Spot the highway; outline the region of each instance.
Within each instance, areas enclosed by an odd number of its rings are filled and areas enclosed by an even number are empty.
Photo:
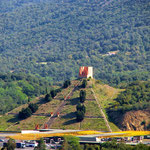
[[[71,130],[53,129],[44,129],[42,130],[26,130],[21,132],[23,133],[16,133],[18,134],[12,133],[0,133],[0,138],[3,137],[9,137],[18,140],[25,140],[23,139],[30,140],[34,140],[38,139],[42,137],[49,137],[58,136],[71,135],[75,136],[90,137],[110,138],[117,137],[128,137],[139,136],[150,135],[150,131],[129,131],[111,132],[106,132],[90,130]]]

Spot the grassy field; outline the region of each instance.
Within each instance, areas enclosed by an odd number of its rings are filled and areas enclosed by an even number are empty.
[[[56,119],[52,126],[52,128],[70,129],[79,129],[80,125],[78,122],[77,123],[75,117],[76,117],[75,113],[76,109],[76,106],[79,102],[79,92],[81,91],[77,90],[76,90],[70,99],[68,100],[67,101],[66,105],[65,105],[60,113],[60,117]]]
[[[19,120],[16,115],[14,115],[6,113],[6,114],[1,116],[0,119],[0,131],[8,130],[12,130],[16,129],[16,127],[22,128],[21,124],[20,123],[23,122]],[[26,108],[28,105],[29,104],[26,104],[22,105],[16,108],[9,112],[10,113],[14,113],[18,114],[19,112],[19,110],[20,112],[22,108]],[[43,98],[43,96],[41,96],[36,98],[31,102],[34,103],[40,103]],[[19,123],[20,124],[16,124],[18,121]],[[34,127],[35,129],[35,126]]]
[[[17,122],[19,120],[15,117],[13,116],[15,115],[4,115],[0,117],[0,131],[8,130],[6,129],[10,126],[11,126]]]
[[[29,104],[25,104],[23,105],[22,105],[16,108],[9,112],[10,113],[20,113],[18,112],[22,110],[22,108],[26,108],[28,105]],[[44,95],[39,96],[41,97],[36,97],[35,99],[31,101],[31,103],[35,103],[39,104],[43,103],[43,101]],[[8,113],[7,112],[7,114],[8,114]]]
[[[19,121],[19,123],[10,127],[9,130],[12,131],[10,130],[15,131],[28,130],[28,129],[32,130],[35,129],[36,124],[39,124],[39,126],[42,126],[44,122],[49,118],[45,116],[36,116],[32,115],[32,116],[28,118],[21,121]]]
[[[92,84],[93,89],[100,104],[102,108],[104,113],[105,113],[107,119],[108,119],[107,112],[106,114],[106,109],[115,103],[115,100],[114,100],[121,91],[123,91],[122,89],[118,89],[111,87],[110,86],[105,84],[99,83],[99,81],[93,79],[90,83],[91,84]],[[109,121],[109,124],[112,129],[112,131],[119,131],[119,128],[113,123]]]
[[[18,120],[18,118],[14,115],[8,114],[8,113],[5,115],[0,117],[0,130],[17,130],[17,131],[25,129],[35,129],[35,125],[38,124],[41,128],[43,124],[47,122],[50,116],[50,113],[55,111],[64,99],[64,96],[68,95],[68,93],[75,87],[73,86],[79,82],[80,81],[76,80],[74,81],[73,81],[71,86],[69,88],[63,89],[63,91],[56,96],[53,100],[47,103],[44,102],[44,95],[36,98],[31,102],[33,103],[37,103],[39,105],[39,109],[30,117],[24,120]],[[9,112],[10,113],[14,113],[18,114],[21,110],[22,108],[26,108],[28,105],[29,104],[25,104],[21,106],[16,108]],[[45,114],[49,116],[44,116]],[[69,109],[71,109],[70,107]]]
[[[87,99],[84,103],[84,104],[86,108],[86,114],[84,115],[89,116],[96,116],[97,117],[102,116],[99,108],[95,99],[94,98],[93,93],[92,93],[90,88],[87,88],[86,91],[86,99]]]
[[[94,85],[93,88],[94,92],[95,92],[97,97],[99,101],[99,102],[103,108],[107,108],[108,107],[115,102],[114,100],[121,91],[124,91],[121,89],[117,89],[105,84],[101,84],[97,82],[99,81],[94,80],[92,81]]]
[[[70,100],[69,99],[66,105],[65,105],[63,109],[60,113],[61,116],[55,120],[54,125],[53,123],[52,128],[72,129],[90,130],[91,129],[98,130],[107,131],[107,127],[106,126],[103,118],[98,118],[102,116],[100,112],[99,108],[89,87],[85,89],[80,89],[76,90]],[[85,118],[81,123],[76,121],[76,113],[75,115],[76,110],[76,106],[79,102],[79,96],[80,90],[86,90],[86,99],[84,103],[85,107],[86,107],[86,111],[85,116],[91,116],[98,117],[96,118]]]
[[[89,130],[93,129],[91,130],[104,131],[108,131],[107,127],[106,126],[103,118],[98,118],[94,119],[96,118],[92,118],[88,119],[90,118],[85,118],[81,123],[81,130]]]
[[[115,124],[109,121],[109,124],[113,132],[117,131],[121,131]]]

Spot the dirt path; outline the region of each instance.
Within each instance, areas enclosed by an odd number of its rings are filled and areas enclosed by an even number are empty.
[[[50,128],[57,117],[57,113],[61,112],[61,111],[67,102],[67,99],[71,99],[70,98],[73,94],[76,89],[77,89],[79,84],[81,81],[80,81],[75,85],[77,86],[74,86],[73,90],[70,91],[69,94],[68,93],[62,103],[58,106],[52,117],[50,117],[50,118],[46,124],[48,125],[48,128]]]
[[[102,109],[101,105],[100,105],[95,93],[93,89],[91,87],[91,91],[92,91],[97,103],[99,108],[100,108],[100,111],[105,121],[106,125],[110,132],[112,132],[112,130],[109,125],[108,121]]]

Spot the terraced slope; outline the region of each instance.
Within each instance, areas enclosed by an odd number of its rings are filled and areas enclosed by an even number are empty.
[[[17,130],[30,129],[34,129],[36,124],[39,124],[40,128],[44,128],[44,124],[46,124],[47,123],[49,128],[69,129],[92,130],[106,131],[110,131],[108,127],[106,125],[106,121],[105,122],[104,117],[101,113],[101,111],[95,98],[92,89],[91,91],[92,87],[97,97],[98,102],[100,103],[104,112],[104,108],[110,104],[108,103],[113,103],[113,99],[120,91],[120,90],[101,84],[94,80],[88,81],[88,86],[84,90],[86,90],[86,99],[84,103],[85,107],[86,107],[86,111],[84,120],[81,122],[77,122],[76,119],[76,106],[79,102],[79,96],[80,90],[83,90],[80,86],[81,82],[78,80],[74,80],[71,85],[67,88],[62,90],[53,100],[47,103],[43,103],[43,96],[37,98],[34,102],[39,104],[39,108],[37,112],[35,113],[30,117],[24,120],[18,120],[15,115],[24,107],[26,107],[26,105],[24,105],[20,107],[15,109],[4,116],[0,118],[0,123],[3,118],[3,123],[4,121],[5,126],[4,130]],[[114,123],[109,122],[108,122],[112,130],[115,131],[119,129],[113,124]],[[52,111],[54,114],[53,116],[49,116]],[[61,114],[58,118],[57,113]],[[106,119],[107,119],[107,114],[104,115],[106,115]],[[2,123],[1,122],[0,125],[1,127]]]
[[[120,91],[120,90],[110,87],[111,89],[111,93],[107,92],[110,90],[108,89],[106,90],[106,94],[107,93],[103,99],[99,99],[99,95],[102,93],[97,92],[98,88],[97,90],[98,87],[101,91],[103,86],[105,90],[106,85],[103,85],[95,82],[95,80],[93,80],[88,82],[88,86],[84,90],[86,90],[87,95],[84,104],[86,108],[86,111],[84,120],[81,122],[77,122],[76,119],[76,106],[79,102],[79,94],[80,90],[82,90],[81,88],[76,89],[76,90],[72,96],[67,102],[60,113],[61,114],[59,118],[57,118],[55,122],[52,126],[52,128],[72,129],[88,130],[91,129],[95,130],[108,131],[110,130],[107,126],[103,116],[97,102],[91,89],[93,84],[95,86],[94,90],[97,89],[96,92],[97,97],[99,102],[102,103],[102,107],[104,111],[104,102],[110,98],[110,103],[114,102],[113,101],[113,99]],[[111,127],[113,131],[120,130],[111,122],[109,122],[110,126]],[[108,118],[106,114],[106,119]],[[102,102],[103,100],[103,104]]]
[[[26,119],[22,120],[18,120],[16,116],[21,109],[27,107],[27,104],[21,106],[13,110],[0,118],[0,127],[2,123],[3,124],[3,127],[0,128],[0,130],[17,130],[30,129],[34,129],[37,123],[42,128],[45,123],[49,120],[51,111],[52,112],[55,112],[59,107],[59,106],[62,102],[64,100],[64,96],[66,96],[73,90],[75,85],[80,81],[76,80],[73,80],[71,86],[65,89],[60,93],[51,101],[47,103],[46,104],[43,100],[44,96],[39,97],[32,102],[39,104],[39,109],[30,117]],[[1,121],[2,119],[2,122]]]

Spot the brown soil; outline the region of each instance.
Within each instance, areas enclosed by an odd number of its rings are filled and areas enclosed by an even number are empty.
[[[122,115],[123,114],[119,114],[115,112],[116,113],[111,114],[111,117],[113,114],[113,118],[115,122],[119,127],[122,130],[139,130],[137,131],[149,130],[148,125],[149,127],[150,121],[150,110],[139,110],[137,111],[132,111],[126,112],[126,113]]]

